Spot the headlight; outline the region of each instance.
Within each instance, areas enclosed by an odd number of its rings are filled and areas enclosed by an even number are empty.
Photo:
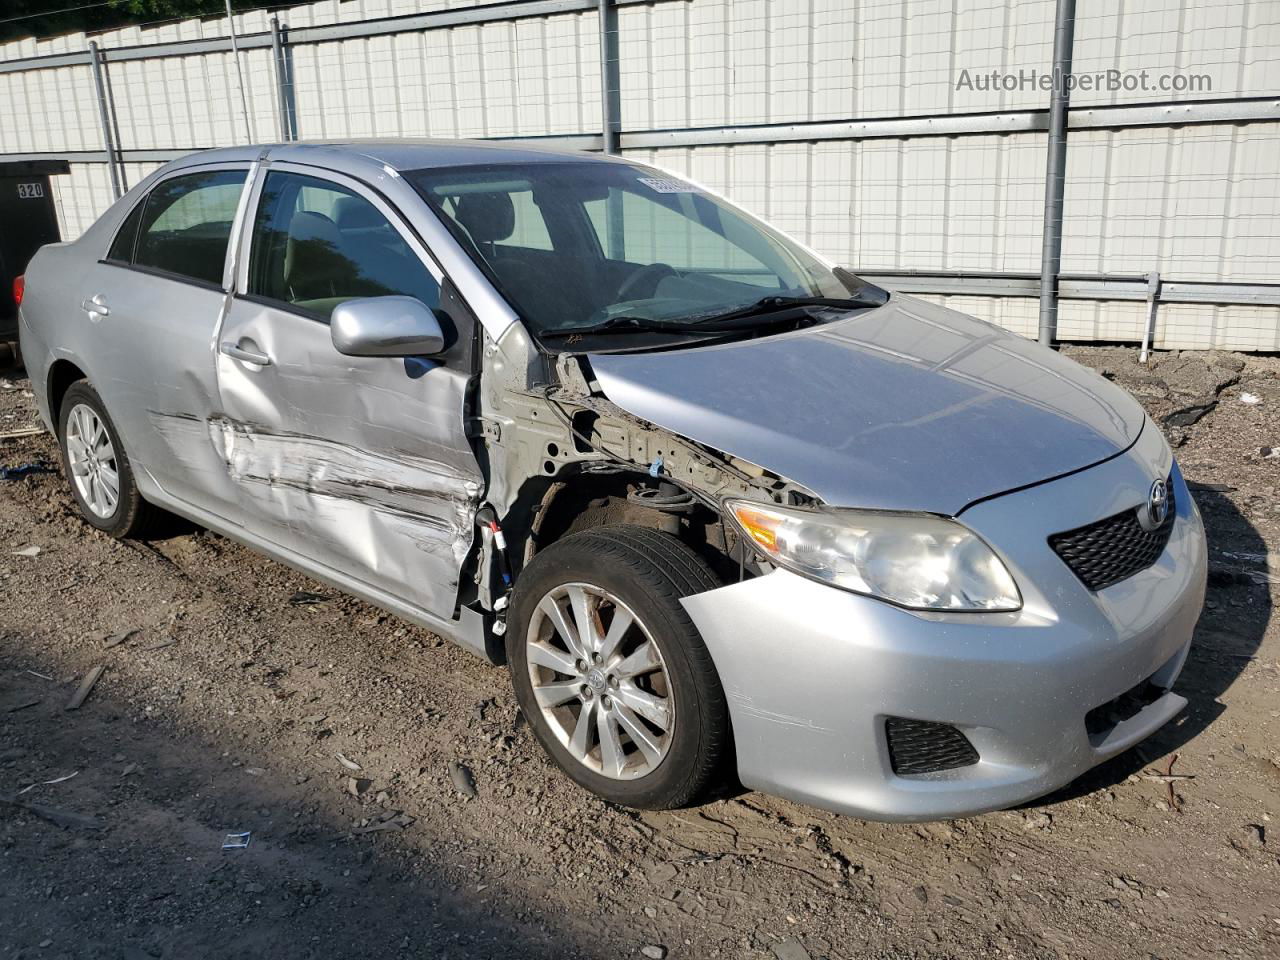
[[[784,508],[750,501],[728,500],[725,505],[743,531],[771,562],[816,580],[914,609],[957,611],[1009,611],[1021,608],[1021,596],[1006,566],[985,542],[959,522],[931,515],[853,510]]]

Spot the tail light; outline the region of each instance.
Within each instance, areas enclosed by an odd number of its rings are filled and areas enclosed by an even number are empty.
[[[13,296],[15,304],[20,306],[23,299],[25,288],[25,278],[22,274],[14,278],[13,283]]]

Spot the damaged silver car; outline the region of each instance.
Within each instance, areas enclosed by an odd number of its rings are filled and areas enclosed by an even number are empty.
[[[520,707],[546,750],[573,780],[613,802],[647,808],[690,804],[726,780],[860,817],[899,820],[952,817],[1019,803],[1052,790],[1159,729],[1186,705],[1173,691],[1205,595],[1206,549],[1200,517],[1163,436],[1130,395],[1061,356],[973,318],[869,284],[697,185],[641,164],[613,158],[458,141],[289,145],[209,151],[168,164],[137,185],[76,241],[42,248],[26,272],[21,341],[44,420],[58,437],[73,495],[88,524],[116,536],[144,536],[165,510],[184,516],[509,666]]]

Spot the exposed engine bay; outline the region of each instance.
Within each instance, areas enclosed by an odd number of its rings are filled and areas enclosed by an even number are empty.
[[[566,353],[550,356],[539,352],[519,326],[512,326],[500,343],[486,342],[472,431],[478,458],[489,479],[485,497],[477,512],[478,535],[473,578],[464,577],[459,602],[493,615],[493,633],[500,638],[507,595],[520,569],[546,544],[569,532],[604,523],[634,523],[681,536],[731,583],[766,570],[734,524],[723,520],[720,501],[729,495],[766,499],[785,504],[809,504],[817,500],[809,491],[748,461],[725,456],[627,413],[607,398],[592,376],[588,357]],[[468,583],[475,582],[474,595],[468,595]]]

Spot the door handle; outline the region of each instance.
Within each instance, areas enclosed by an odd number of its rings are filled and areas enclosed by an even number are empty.
[[[110,315],[110,310],[101,294],[96,294],[91,298],[84,300],[81,305],[82,309],[92,317],[104,318]]]
[[[254,350],[246,349],[235,343],[225,341],[220,343],[220,351],[223,355],[242,362],[257,366],[268,366],[272,363],[271,359],[267,354]]]

